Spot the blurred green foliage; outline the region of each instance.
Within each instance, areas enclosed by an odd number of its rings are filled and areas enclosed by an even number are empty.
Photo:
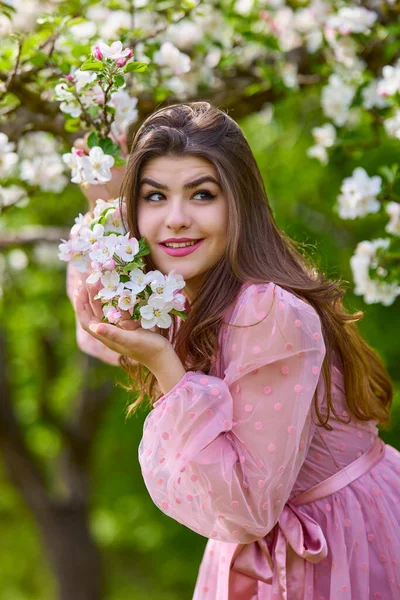
[[[398,359],[398,332],[400,328],[398,301],[391,307],[364,304],[361,298],[353,295],[349,259],[358,241],[373,238],[381,217],[374,215],[358,221],[341,221],[334,210],[335,200],[343,178],[349,175],[357,164],[357,156],[350,153],[345,160],[333,156],[327,168],[306,157],[305,149],[313,143],[309,131],[319,123],[318,98],[310,94],[294,93],[290,98],[275,106],[274,119],[268,124],[258,115],[250,116],[241,124],[262,172],[271,204],[279,226],[296,240],[306,242],[315,260],[329,276],[341,279],[348,288],[345,304],[350,310],[363,309],[366,317],[359,323],[359,329],[368,341],[381,355],[399,390]],[[111,600],[186,600],[191,597],[206,540],[167,517],[153,505],[142,480],[137,455],[145,414],[125,421],[125,409],[130,400],[127,392],[115,386],[113,401],[108,409],[95,445],[92,461],[91,529],[101,549],[107,588],[106,597]],[[47,394],[57,415],[68,415],[74,408],[71,404],[82,384],[80,353],[76,346],[74,313],[65,292],[65,264],[57,260],[57,248],[53,245],[51,249],[27,250],[28,264],[27,269],[8,268],[2,302],[1,325],[7,338],[7,367],[13,390],[13,402],[29,446],[43,465],[50,484],[57,490],[56,463],[62,443],[58,432],[39,418],[38,405],[42,394]],[[42,549],[36,524],[17,493],[0,470],[1,487],[0,504],[1,543],[0,548],[0,600],[53,600],[56,596],[54,579]],[[1,228],[33,224],[57,225],[70,228],[76,215],[86,211],[86,202],[76,186],[71,184],[62,195],[40,194],[26,208],[9,210],[2,219]],[[378,166],[391,161],[392,146],[384,139],[381,144],[364,151],[363,163],[369,174],[375,174]],[[398,394],[392,412],[391,430],[381,432],[382,439],[400,449],[399,400]],[[125,381],[124,372],[98,361],[96,368],[96,380]],[[43,351],[43,339],[48,340],[54,352],[50,366]]]

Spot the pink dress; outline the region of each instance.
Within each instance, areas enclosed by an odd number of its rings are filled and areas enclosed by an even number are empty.
[[[332,431],[316,426],[317,419],[313,407],[313,394],[317,388],[320,411],[324,412],[325,391],[321,368],[325,352],[319,317],[312,307],[274,283],[244,285],[238,299],[227,312],[224,321],[243,328],[222,326],[220,338],[222,346],[212,373],[187,372],[174,388],[156,402],[146,419],[139,449],[139,459],[145,484],[153,501],[165,514],[208,539],[192,600],[395,600],[400,598],[400,453],[379,438],[376,422],[361,422],[351,416],[350,423],[341,424],[332,414],[329,421]],[[333,363],[332,395],[337,413],[349,416],[339,359]],[[89,353],[105,359],[99,343],[86,349]],[[85,341],[81,336],[80,347],[85,350]]]

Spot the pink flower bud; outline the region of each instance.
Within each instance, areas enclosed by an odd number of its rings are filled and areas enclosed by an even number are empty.
[[[102,53],[99,46],[97,45],[93,48],[92,53],[94,58],[98,60],[101,60],[103,57]]]
[[[77,148],[76,150],[75,148],[75,154],[78,156],[82,156],[84,155],[84,151],[81,149]]]
[[[74,79],[72,75],[70,74],[66,76],[67,80],[71,82],[73,82]]]
[[[108,321],[113,324],[117,324],[120,319],[121,319],[122,315],[120,311],[118,309],[114,308],[108,312],[107,317]]]
[[[270,13],[268,11],[264,10],[263,10],[259,13],[259,17],[263,20],[267,21],[270,17]]]
[[[134,53],[132,49],[130,48],[126,48],[126,50],[129,50],[129,54],[127,54],[126,58],[129,59],[133,56]]]
[[[125,66],[127,61],[125,57],[118,57],[120,58],[116,59],[116,63],[118,67],[122,67]]]
[[[108,259],[108,260],[103,263],[103,265],[102,265],[105,270],[111,270],[115,269],[116,264],[114,260],[111,258]]]

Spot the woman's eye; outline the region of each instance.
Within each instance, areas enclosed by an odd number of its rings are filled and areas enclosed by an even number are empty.
[[[162,194],[155,192],[153,192],[151,193],[146,196],[144,196],[144,199],[148,201],[152,201],[152,196],[157,195],[162,196]]]
[[[212,194],[206,190],[201,190],[203,191],[200,191],[195,194],[196,196],[201,194],[206,196],[205,200],[209,200],[215,198],[215,195]]]
[[[194,195],[194,197],[201,195],[206,196],[201,200],[210,200],[216,197],[216,196],[210,193],[209,191],[205,190],[201,190]],[[158,202],[158,200],[154,200],[152,196],[163,196],[163,194],[157,192],[153,192],[144,197],[145,200],[154,202]]]

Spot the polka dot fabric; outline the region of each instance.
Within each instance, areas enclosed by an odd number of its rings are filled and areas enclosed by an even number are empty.
[[[248,302],[242,304],[234,317],[233,325],[244,325],[241,329],[229,327],[224,350],[226,366],[224,379],[199,372],[188,372],[170,392],[156,402],[144,425],[144,434],[139,449],[139,459],[147,488],[155,504],[169,516],[204,536],[226,542],[248,543],[264,536],[272,529],[292,489],[306,454],[311,423],[310,414],[311,402],[319,377],[311,372],[314,365],[320,371],[325,351],[322,336],[314,341],[313,334],[321,332],[319,318],[309,306],[282,289],[276,294],[272,285],[258,292],[257,286],[251,286],[245,293]],[[294,324],[301,317],[301,328]],[[291,349],[284,348],[289,340]]]
[[[276,284],[243,285],[241,293],[225,317],[220,336],[221,349],[211,374],[189,371],[169,393],[159,399],[145,421],[139,456],[143,477],[151,498],[165,514],[208,539],[194,591],[193,600],[293,600],[290,596],[273,594],[270,584],[254,579],[254,591],[250,598],[230,589],[230,565],[237,546],[263,538],[271,545],[273,529],[286,503],[299,494],[331,476],[366,452],[378,434],[375,422],[361,422],[351,416],[347,406],[340,360],[334,354],[332,366],[332,396],[336,411],[349,422],[343,423],[330,414],[331,431],[316,426],[317,420],[313,407],[313,394],[316,389],[321,413],[326,413],[325,392],[321,369],[325,351],[318,315],[308,304]],[[369,471],[338,492],[296,509],[319,523],[327,542],[329,555],[317,564],[305,560],[305,586],[300,600],[399,600],[400,593],[400,452],[386,444],[384,458]],[[80,334],[80,348],[108,362],[114,361],[110,351],[89,336],[90,340]],[[292,585],[290,568],[287,564],[288,587]],[[74,283],[70,278],[70,298]]]

